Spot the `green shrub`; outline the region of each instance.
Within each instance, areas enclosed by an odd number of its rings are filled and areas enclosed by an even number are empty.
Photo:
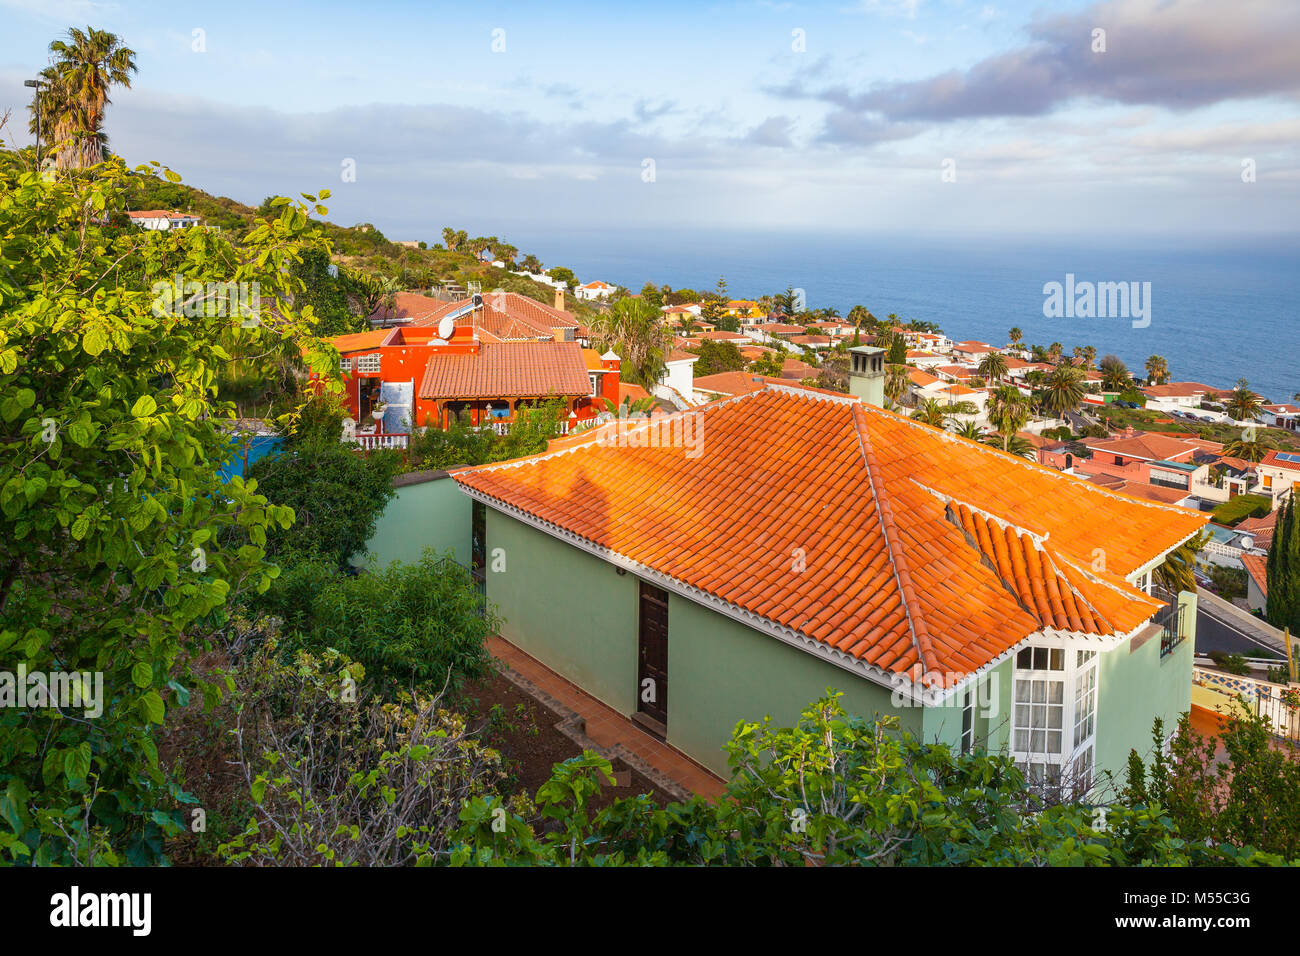
[[[290,563],[268,592],[255,601],[256,608],[283,618],[284,646],[290,650],[305,649],[317,653],[332,648],[363,664],[371,678],[391,686],[408,686],[413,682],[459,687],[464,680],[487,676],[491,664],[484,639],[498,629],[499,621],[488,609],[468,570],[450,558],[427,549],[419,562],[408,564],[395,563],[357,576],[336,573],[331,565],[319,556]]]
[[[378,519],[393,494],[392,477],[401,468],[401,456],[395,452],[377,452],[365,457],[337,441],[291,445],[284,452],[263,458],[249,468],[247,478],[257,481],[257,491],[270,501],[294,508],[295,521],[287,530],[274,530],[267,535],[266,546],[269,555],[279,556],[291,552],[323,555],[341,567],[351,555],[362,550],[373,533]]]

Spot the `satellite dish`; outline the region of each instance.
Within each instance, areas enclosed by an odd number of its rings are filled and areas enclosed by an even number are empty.
[[[439,321],[438,334],[439,338],[446,340],[450,339],[454,335],[455,327],[455,319],[451,316],[446,316]]]
[[[475,293],[471,298],[472,305],[476,308],[480,308],[483,304],[483,299],[481,294]]]

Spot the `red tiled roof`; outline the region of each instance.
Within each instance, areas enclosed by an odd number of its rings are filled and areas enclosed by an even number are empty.
[[[666,360],[667,362],[690,361],[699,361],[699,355],[682,349],[674,348],[671,351]]]
[[[1253,537],[1256,547],[1270,549],[1276,526],[1279,510],[1275,510],[1263,517],[1249,517],[1239,522],[1234,528],[1237,532],[1248,533]]]
[[[1268,451],[1258,464],[1261,466],[1267,466],[1280,469],[1300,472],[1300,462],[1283,460],[1278,455],[1286,454],[1295,457],[1300,457],[1296,452],[1290,450],[1280,451],[1274,449]]]
[[[587,395],[591,391],[586,364],[581,346],[572,342],[512,342],[480,346],[477,354],[435,352],[430,358],[420,386],[420,398],[425,399],[462,398],[502,398]]]
[[[390,335],[395,333],[393,329],[380,329],[371,331],[337,336],[326,340],[331,344],[341,353],[346,353],[365,350],[372,350],[378,347]]]
[[[1242,555],[1243,566],[1265,599],[1268,595],[1267,570],[1267,565],[1265,556],[1246,553]]]
[[[909,367],[907,373],[912,383],[918,387],[923,388],[941,381],[938,377],[929,374],[921,370]]]
[[[1189,397],[1199,393],[1215,392],[1220,393],[1230,391],[1230,389],[1220,389],[1200,383],[1192,382],[1172,382],[1161,385],[1144,386],[1140,390],[1143,394],[1153,397]]]
[[[693,384],[696,389],[721,395],[737,395],[759,390],[765,387],[767,383],[765,377],[742,371],[729,371],[694,378]]]
[[[1142,502],[844,397],[781,385],[688,411],[704,441],[697,457],[670,443],[580,443],[557,453],[453,472],[462,487],[637,564],[708,599],[718,600],[842,660],[868,665],[880,680],[893,673],[946,686],[993,661],[1042,628],[1064,626],[1090,633],[1126,632],[1151,616],[1156,603],[1122,580],[1195,532],[1207,520],[1194,512]],[[1097,549],[1106,555],[1107,571],[1091,571]],[[803,573],[790,573],[795,553],[803,556]]]
[[[1143,433],[1126,438],[1095,440],[1088,443],[1093,449],[1126,457],[1140,458],[1155,461],[1176,461],[1191,454],[1197,450],[1195,445],[1157,433]]]
[[[619,383],[619,399],[620,403],[626,399],[633,402],[650,397],[649,393],[641,386],[621,381]]]

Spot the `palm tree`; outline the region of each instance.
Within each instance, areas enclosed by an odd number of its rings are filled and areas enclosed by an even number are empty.
[[[1055,417],[1059,418],[1078,407],[1087,393],[1083,380],[1082,372],[1072,366],[1062,365],[1052,370],[1046,378],[1043,391],[1043,407]]]
[[[1012,327],[1008,333],[1010,344],[1014,347],[1018,347],[1023,338],[1023,331],[1018,327]]]
[[[1001,380],[1008,373],[1008,364],[1005,356],[999,352],[988,352],[981,360],[978,367],[979,375],[990,382]]]
[[[1169,367],[1166,359],[1161,356],[1153,354],[1144,362],[1144,368],[1147,373],[1149,384],[1162,384],[1169,378]]]
[[[1101,359],[1099,370],[1102,374],[1103,387],[1112,391],[1122,391],[1132,385],[1132,378],[1124,362],[1115,355],[1108,354]]]
[[[1094,346],[1084,346],[1081,353],[1085,367],[1091,367],[1096,358],[1097,351]]]
[[[1028,441],[1019,435],[1013,435],[1005,437],[999,433],[982,436],[981,441],[985,444],[1003,451],[1014,456],[1034,459],[1037,455],[1037,449]]]
[[[930,398],[923,401],[910,416],[913,419],[936,428],[943,428],[948,418],[944,405],[934,398]]]
[[[1017,387],[1008,385],[993,390],[990,395],[987,416],[1001,437],[1004,450],[1008,450],[1011,441],[1030,418],[1030,407],[1027,398]]]
[[[1208,530],[1199,533],[1168,554],[1164,562],[1153,571],[1153,580],[1155,584],[1174,594],[1184,591],[1196,592],[1197,588],[1194,572],[1196,554],[1204,548],[1210,537]]]
[[[1248,427],[1240,437],[1224,444],[1223,453],[1228,456],[1242,459],[1256,463],[1260,462],[1268,452],[1276,447],[1275,439],[1255,427]]]
[[[1048,360],[1053,364],[1058,364],[1062,356],[1064,347],[1060,342],[1054,342],[1048,347],[1047,354]]]
[[[980,441],[984,437],[982,429],[976,422],[967,421],[959,424],[953,433],[960,437],[976,441]]]
[[[442,235],[444,242],[444,246],[450,251],[454,251],[456,247],[456,232],[450,227],[445,227],[442,231]]]
[[[887,366],[887,373],[884,388],[886,397],[895,403],[900,403],[910,384],[907,365],[891,364]]]
[[[123,45],[121,39],[112,33],[87,27],[86,31],[70,27],[66,40],[56,40],[49,45],[55,61],[42,75],[48,85],[41,97],[42,128],[50,130],[50,141],[57,154],[57,164],[60,169],[86,168],[103,161],[105,140],[102,133],[104,114],[110,102],[109,91],[115,85],[130,87],[132,75],[137,72],[134,52]]]
[[[1262,407],[1262,401],[1259,395],[1250,390],[1247,381],[1243,378],[1238,381],[1237,386],[1230,394],[1228,399],[1225,403],[1225,409],[1236,421],[1253,420]]]
[[[602,312],[593,317],[590,323],[591,332],[601,350],[612,349],[621,356],[626,378],[649,389],[659,381],[665,371],[665,360],[672,347],[672,334],[662,323],[659,311],[642,299],[625,298],[616,303],[606,312]]]

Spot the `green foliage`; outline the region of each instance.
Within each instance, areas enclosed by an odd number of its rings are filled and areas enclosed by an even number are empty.
[[[1271,511],[1271,499],[1267,496],[1255,494],[1246,494],[1237,496],[1215,507],[1211,514],[1211,518],[1214,522],[1231,527],[1237,524],[1248,517],[1264,517]]]
[[[557,400],[518,410],[512,427],[506,435],[498,435],[488,427],[476,427],[455,420],[447,429],[428,428],[411,436],[408,451],[408,470],[446,469],[459,465],[475,465],[527,456],[545,451],[549,441],[560,435],[560,423],[566,412],[564,403]]]
[[[278,570],[264,559],[267,531],[289,524],[293,513],[237,478],[223,485],[218,471],[230,453],[229,437],[219,426],[232,410],[215,393],[217,374],[237,349],[308,348],[308,362],[323,369],[328,361],[291,305],[292,267],[312,243],[304,238],[311,196],[237,242],[210,231],[187,230],[164,234],[102,225],[120,215],[128,171],[116,160],[70,175],[41,176],[14,154],[0,154],[0,469],[0,650],[9,668],[102,674],[103,713],[87,719],[80,709],[0,707],[0,860],[47,863],[157,863],[165,836],[179,827],[178,791],[159,765],[154,735],[170,709],[194,689],[182,652],[201,649],[232,596],[267,587]],[[191,315],[167,306],[152,286],[178,274],[190,282],[257,282],[263,304],[278,303],[256,323],[201,307]]]
[[[1225,853],[1242,861],[1254,853],[1277,854],[1277,858],[1294,861],[1300,854],[1300,762],[1291,751],[1273,746],[1268,720],[1244,707],[1242,716],[1228,719],[1220,740],[1227,759],[1217,759],[1216,737],[1205,738],[1194,730],[1185,714],[1167,750],[1163,747],[1164,729],[1159,719],[1154,723],[1151,765],[1147,769],[1131,754],[1124,802],[1131,807],[1162,806],[1188,846],[1203,845],[1210,854]],[[1274,862],[1261,856],[1257,862]]]
[[[364,301],[366,290],[344,270],[339,270],[338,278],[330,275],[330,257],[324,249],[313,249],[303,256],[303,261],[295,265],[295,275],[303,285],[295,300],[300,307],[311,306],[316,320],[313,332],[323,338],[363,331],[369,328],[366,319],[352,303]]]
[[[293,560],[273,587],[254,604],[257,609],[282,618],[285,648],[320,652],[332,648],[361,663],[375,680],[389,686],[410,686],[412,682],[458,688],[464,680],[482,677],[490,671],[484,641],[500,623],[487,608],[467,569],[451,558],[426,551],[418,563],[397,563],[356,576],[340,574],[326,560],[307,558]]]
[[[465,719],[442,708],[437,695],[401,693],[385,704],[365,686],[365,669],[336,651],[300,652],[286,662],[272,643],[234,673],[233,734],[238,745],[237,763],[248,781],[253,810],[244,829],[218,848],[218,856],[233,864],[295,866],[364,866],[431,865],[444,850],[463,802],[485,793],[503,777],[500,758],[467,729]]]
[[[1295,511],[1296,494],[1292,494],[1288,499],[1278,517],[1266,565],[1266,578],[1268,590],[1266,609],[1267,620],[1277,628],[1290,628],[1292,635],[1300,635],[1300,520]]]
[[[481,797],[466,804],[450,859],[453,865],[693,865],[803,866],[814,865],[938,865],[1101,866],[1277,863],[1279,858],[1228,846],[1210,847],[1182,839],[1157,801],[1109,806],[1103,818],[1092,805],[1063,804],[1042,808],[1025,789],[1023,776],[1009,758],[978,753],[959,755],[943,744],[926,744],[898,731],[893,718],[871,721],[846,715],[834,693],[806,709],[795,727],[777,728],[768,721],[738,724],[728,747],[732,775],[725,796],[714,803],[700,798],[660,808],[645,796],[619,800],[592,814],[590,801],[609,780],[610,764],[590,752],[557,766],[553,778],[537,792],[536,802],[548,824],[540,834],[496,798]]]
[[[1215,591],[1226,600],[1232,600],[1246,595],[1247,591],[1246,572],[1242,569],[1212,564],[1207,567],[1207,574],[1214,586]]]
[[[735,343],[703,340],[696,351],[700,357],[694,367],[694,377],[701,377],[723,372],[741,370],[745,368],[746,362]]]
[[[1216,665],[1227,673],[1239,676],[1249,675],[1251,669],[1244,656],[1238,653],[1230,653],[1216,650],[1209,652],[1209,657]]]
[[[377,452],[365,457],[337,440],[306,444],[292,444],[279,454],[268,455],[249,467],[247,478],[262,493],[294,510],[293,525],[267,535],[266,550],[271,556],[292,552],[325,557],[339,566],[363,549],[387,503],[394,493],[391,480],[402,464],[398,452]]]

